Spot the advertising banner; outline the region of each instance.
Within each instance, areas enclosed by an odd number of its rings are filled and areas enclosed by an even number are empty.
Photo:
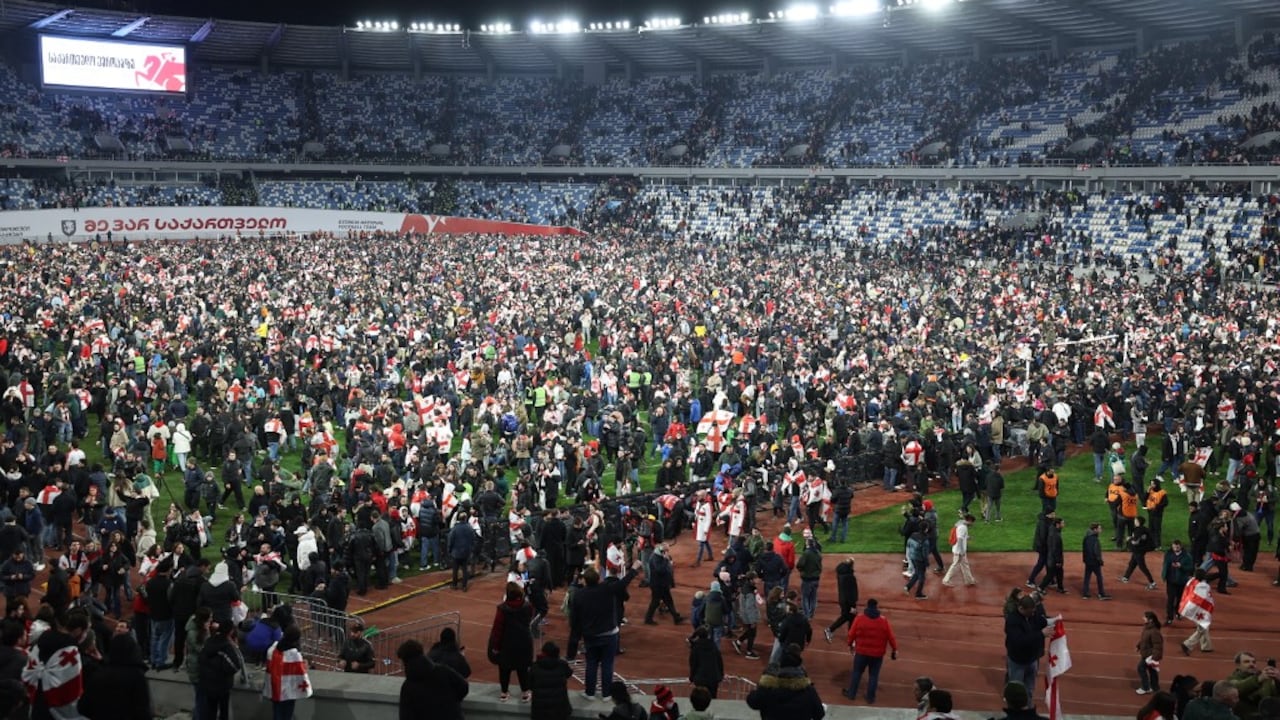
[[[319,232],[343,236],[353,234],[383,232],[429,234],[582,235],[582,231],[575,228],[435,215],[260,207],[127,207],[16,211],[0,213],[0,243],[103,240],[186,239],[292,234],[298,235]]]
[[[98,89],[182,94],[187,91],[186,50],[182,45],[162,45],[43,35],[39,39],[42,84],[48,87]]]

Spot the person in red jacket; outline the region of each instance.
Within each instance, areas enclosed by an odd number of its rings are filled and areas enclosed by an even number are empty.
[[[892,649],[891,659],[896,660],[898,647],[892,628],[888,620],[880,614],[877,600],[871,598],[866,604],[864,611],[856,617],[849,630],[847,642],[854,657],[850,686],[842,691],[843,696],[851,700],[856,699],[864,670],[869,673],[866,697],[868,704],[875,704],[879,673],[887,649]]]
[[[773,543],[774,552],[781,557],[787,568],[787,573],[783,581],[783,586],[784,590],[789,589],[789,580],[791,572],[795,569],[796,561],[795,545],[791,533],[791,526],[788,524],[783,527],[781,532],[775,539]]]

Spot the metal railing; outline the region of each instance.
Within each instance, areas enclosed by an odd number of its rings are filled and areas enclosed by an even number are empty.
[[[632,694],[638,694],[650,697],[655,696],[655,689],[660,685],[666,686],[677,698],[688,698],[694,686],[686,677],[627,679],[615,672],[614,679],[624,683]],[[717,699],[744,701],[757,684],[753,681],[736,675],[727,675],[722,679],[717,692]],[[584,683],[582,665],[574,666],[574,678],[580,683]]]
[[[313,597],[277,594],[277,604],[288,604],[292,610],[294,619],[301,632],[300,651],[313,669],[337,671],[341,669],[339,655],[346,640],[349,628],[353,622],[361,622],[357,617],[329,607],[325,601]],[[245,601],[252,608],[260,608],[260,595],[250,590],[245,593]]]
[[[451,611],[428,616],[386,628],[370,627],[365,636],[373,646],[376,664],[371,673],[382,675],[400,675],[403,671],[402,665],[396,660],[396,651],[400,644],[409,639],[415,639],[428,649],[439,640],[441,632],[447,628],[452,629],[461,646],[461,620],[459,611]]]

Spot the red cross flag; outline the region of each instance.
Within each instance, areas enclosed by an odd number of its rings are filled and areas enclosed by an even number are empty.
[[[22,672],[22,681],[32,699],[42,693],[44,702],[54,717],[71,717],[75,715],[75,705],[82,693],[82,666],[78,648],[71,646],[57,650],[42,662],[37,648],[33,647],[28,652],[26,665]]]
[[[1059,694],[1058,678],[1072,667],[1072,661],[1068,647],[1064,622],[1060,618],[1054,623],[1048,651],[1048,666],[1046,675],[1048,683],[1046,699],[1050,720],[1061,720],[1063,716]]]
[[[734,417],[732,412],[725,410],[713,410],[702,417],[698,424],[697,429],[698,434],[705,435],[708,449],[715,453],[723,450],[726,439],[726,434]]]
[[[1202,628],[1208,629],[1211,623],[1214,609],[1214,604],[1209,583],[1201,580],[1191,579],[1184,589],[1179,606],[1179,614],[1195,623]]]
[[[1099,404],[1094,413],[1094,423],[1096,427],[1104,428],[1108,426],[1115,428],[1115,423],[1113,417],[1113,413],[1109,405],[1105,403]]]
[[[306,664],[299,650],[293,648],[281,651],[276,644],[268,650],[268,658],[266,663],[267,677],[261,695],[274,702],[278,702],[309,698],[312,694],[312,687],[310,683]]]

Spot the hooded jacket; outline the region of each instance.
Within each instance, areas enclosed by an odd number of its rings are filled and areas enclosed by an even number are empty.
[[[847,636],[847,644],[853,647],[858,654],[870,657],[883,657],[889,647],[897,651],[896,638],[889,622],[879,611],[878,606],[869,606],[854,619]]]
[[[759,711],[761,720],[822,720],[825,716],[825,708],[817,692],[802,667],[779,667],[771,665],[761,677],[757,686],[746,698],[747,706]]]
[[[218,562],[211,576],[201,588],[198,594],[197,607],[202,606],[207,607],[212,611],[214,620],[221,624],[231,622],[231,607],[234,601],[240,600],[240,593],[236,583],[232,581],[229,575],[227,562]]]
[[[836,566],[836,579],[838,598],[838,602],[842,610],[852,610],[858,606],[859,593],[857,580],[852,563],[843,561]]]
[[[317,539],[314,531],[307,527],[305,531],[298,536],[298,543],[295,555],[299,571],[305,571],[309,569],[311,564],[310,557],[312,553],[318,553],[318,548]]]
[[[561,658],[539,657],[529,669],[529,685],[532,692],[531,715],[532,720],[560,720],[571,716],[572,710],[567,687],[567,683],[572,674],[570,666]]]
[[[154,716],[146,671],[141,651],[135,638],[131,634],[113,635],[109,648],[109,654],[104,664],[95,672],[86,676],[84,693],[78,701],[77,710],[89,720],[132,720]]]
[[[469,683],[449,667],[435,663],[424,656],[419,656],[405,662],[405,679],[400,689],[399,720],[416,720],[421,717],[424,708],[431,708],[432,720],[463,720],[462,701],[469,692]]]

